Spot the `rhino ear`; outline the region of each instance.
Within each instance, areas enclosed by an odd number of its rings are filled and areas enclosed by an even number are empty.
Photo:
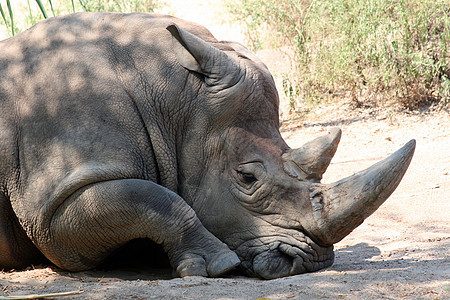
[[[191,71],[199,73],[206,77],[206,83],[209,85],[219,85],[223,88],[233,85],[239,80],[240,69],[238,64],[224,52],[212,46],[200,38],[190,33],[176,25],[172,24],[167,27],[167,30],[173,35],[173,46],[178,62],[185,68]]]
[[[187,50],[188,48],[185,41],[186,40],[193,37],[188,36],[183,38],[182,34],[187,35],[176,25],[171,25],[166,28],[172,33],[173,39],[173,45],[176,56],[179,63],[185,68],[191,71],[202,73],[201,69],[199,64],[192,54]]]

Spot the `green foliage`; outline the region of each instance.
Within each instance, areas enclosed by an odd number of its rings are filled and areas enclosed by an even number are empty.
[[[156,9],[161,8],[164,4],[163,0],[60,0],[55,2],[56,6],[53,5],[52,0],[25,0],[18,2],[16,0],[16,6],[12,9],[10,0],[0,0],[0,11],[2,18],[0,21],[0,26],[7,31],[9,36],[12,36],[35,24],[44,18],[49,18],[48,12],[50,11],[53,16],[66,14],[81,11],[96,12],[100,11],[115,12],[152,12]],[[6,4],[10,15],[6,15],[2,5]]]
[[[228,8],[237,21],[245,25],[250,46],[254,49],[269,47],[290,46],[295,52],[295,73],[291,75],[290,82],[295,85],[301,99],[308,103],[339,98],[351,99],[355,105],[381,105],[394,101],[410,108],[431,101],[443,101],[450,102],[450,56],[449,52],[450,30],[450,0],[263,0],[228,0]]]
[[[80,3],[85,11],[97,11],[120,12],[152,12],[155,7],[159,7],[161,5],[160,1],[154,0],[111,0],[107,1],[103,0],[79,0]]]
[[[299,95],[299,90],[298,92],[297,86],[292,83],[288,74],[284,73],[283,75],[282,73],[282,87],[284,92],[284,96],[288,99],[289,102],[289,106],[291,110],[295,110],[296,103],[296,99],[297,99]]]
[[[38,3],[39,8],[41,11],[44,17],[44,18],[48,18],[48,16],[44,7],[41,1],[40,0],[36,0],[37,5]],[[52,7],[51,2],[48,3],[51,5],[52,10],[53,12],[53,5]],[[28,6],[30,7],[29,0],[28,2]]]
[[[12,10],[10,0],[6,0],[6,4],[8,9],[9,15],[9,23],[7,16],[6,16],[2,6],[0,2],[0,12],[3,20],[7,28],[11,27],[11,34],[14,35],[15,33],[14,19]]]

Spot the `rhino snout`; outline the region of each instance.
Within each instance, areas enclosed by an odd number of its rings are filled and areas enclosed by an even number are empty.
[[[313,272],[332,265],[334,261],[334,257],[333,246],[324,248],[321,254],[312,255],[299,248],[288,244],[280,243],[276,249],[263,252],[256,256],[253,261],[253,270],[256,275],[265,279],[271,279],[299,274],[307,272]]]
[[[244,249],[237,249],[237,252],[245,253],[246,258],[242,258],[243,262],[240,267],[246,273],[250,275],[260,277],[266,279],[271,279],[295,275],[308,272],[313,272],[331,266],[334,261],[334,257],[333,246],[325,247],[319,246],[307,237],[302,242],[290,240],[286,241],[274,241],[268,244],[262,245],[258,241],[254,241]],[[252,251],[252,257],[247,254]]]

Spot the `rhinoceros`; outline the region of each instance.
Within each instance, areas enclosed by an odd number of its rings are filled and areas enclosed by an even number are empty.
[[[337,148],[341,135],[340,129],[336,128],[297,149],[290,149],[279,132],[279,100],[274,81],[267,67],[240,43],[217,41],[205,27],[173,17],[153,14],[78,13],[44,20],[29,30],[0,43],[0,269],[21,268],[45,259],[60,268],[71,271],[95,268],[120,247],[136,239],[148,239],[162,247],[178,276],[219,276],[238,266],[246,274],[268,279],[315,271],[330,266],[334,262],[333,246],[359,225],[385,201],[398,185],[413,156],[415,141],[411,141],[386,159],[363,171],[331,184],[319,183]]]

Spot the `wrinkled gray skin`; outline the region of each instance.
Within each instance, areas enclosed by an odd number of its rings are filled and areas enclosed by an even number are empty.
[[[44,21],[24,33],[0,43],[0,268],[20,268],[39,261],[44,257],[62,269],[77,271],[95,267],[119,247],[136,238],[148,238],[161,245],[178,275],[218,276],[239,265],[247,274],[264,278],[273,278],[314,271],[331,265],[333,261],[333,244],[342,239],[383,203],[399,183],[412,157],[415,142],[411,141],[389,158],[358,174],[329,185],[319,183],[336,149],[341,134],[338,128],[298,149],[290,149],[279,134],[278,97],[273,80],[266,67],[247,50],[237,43],[218,42],[204,27],[167,16],[140,14],[81,13]]]

